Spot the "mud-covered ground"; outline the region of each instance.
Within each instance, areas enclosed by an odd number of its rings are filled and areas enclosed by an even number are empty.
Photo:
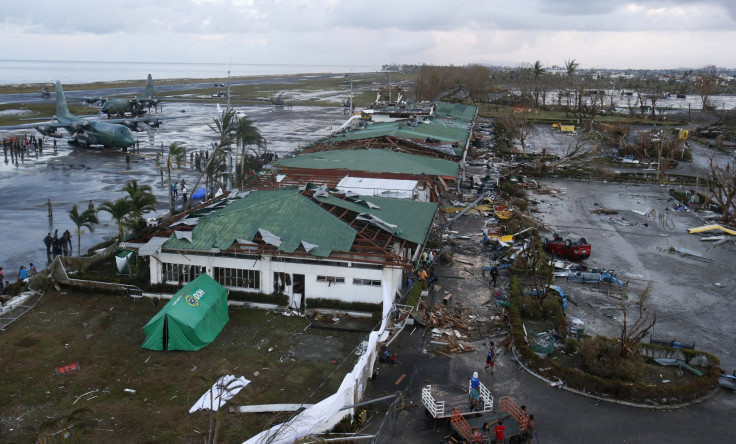
[[[686,229],[714,223],[713,219],[703,219],[703,215],[688,210],[674,211],[675,202],[668,194],[668,187],[652,185],[633,185],[554,180],[543,180],[541,185],[560,191],[556,194],[530,193],[539,203],[538,218],[552,230],[572,239],[583,237],[592,245],[592,256],[585,261],[586,265],[615,270],[621,280],[628,283],[629,297],[637,296],[651,282],[649,310],[656,314],[655,337],[678,340],[684,343],[695,343],[697,349],[707,351],[719,357],[724,369],[736,368],[736,349],[733,342],[734,321],[732,314],[736,306],[736,277],[733,273],[735,244],[729,241],[716,247],[712,241],[700,241],[704,235],[688,234]],[[609,284],[596,285],[568,282],[558,277],[557,282],[579,305],[568,304],[568,315],[579,316],[586,322],[586,332],[616,336],[621,317],[620,310],[606,308],[617,304],[615,299],[608,296]],[[591,212],[599,207],[616,210],[618,214],[602,215]],[[670,248],[691,251],[694,255],[672,253]],[[634,212],[651,212],[649,217]]]
[[[13,281],[20,266],[34,262],[39,269],[48,262],[43,239],[48,232],[70,230],[73,236],[73,250],[77,253],[77,236],[66,212],[78,203],[80,211],[86,209],[90,199],[96,206],[107,200],[116,200],[124,195],[119,191],[126,182],[136,179],[140,185],[150,185],[158,199],[157,210],[164,212],[168,210],[167,177],[162,178],[156,162],[156,152],[161,153],[161,143],[167,150],[170,143],[176,141],[183,142],[188,150],[212,150],[211,143],[218,139],[209,127],[217,113],[216,105],[181,103],[165,103],[163,115],[177,117],[163,123],[159,129],[133,134],[140,139],[140,151],[129,155],[129,164],[125,154],[115,150],[98,148],[90,149],[70,147],[64,139],[58,140],[56,153],[48,139],[41,153],[26,153],[23,161],[16,165],[11,162],[6,163],[0,151],[0,237],[0,266],[4,267],[6,279]],[[339,127],[345,120],[342,108],[314,107],[277,108],[272,105],[243,108],[267,141],[269,150],[281,155],[292,151],[300,145],[326,135],[334,128]],[[118,232],[108,213],[99,212],[100,223],[91,234],[86,228],[81,240],[83,251]],[[191,193],[199,173],[187,160],[187,164],[174,170],[171,180],[179,183],[185,178]],[[47,199],[52,201],[53,219],[48,218]],[[2,137],[19,131],[0,132]],[[180,194],[177,206],[183,205]]]

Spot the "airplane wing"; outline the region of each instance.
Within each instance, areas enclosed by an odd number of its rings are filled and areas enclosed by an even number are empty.
[[[85,137],[86,132],[92,128],[89,121],[85,119],[77,119],[69,121],[61,121],[55,118],[53,118],[50,123],[39,124],[30,126],[30,127],[34,128],[43,135],[55,138],[61,138],[65,136],[58,129],[66,129],[71,135],[85,139],[89,139],[89,137]]]
[[[183,118],[189,116],[136,116],[136,117],[116,119],[104,119],[105,122],[121,124],[126,126],[132,130],[140,132],[145,131],[151,128],[158,128],[163,121]]]

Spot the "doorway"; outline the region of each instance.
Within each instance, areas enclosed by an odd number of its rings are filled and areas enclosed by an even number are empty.
[[[296,308],[302,311],[306,308],[305,291],[305,274],[293,274],[293,290],[292,305]]]

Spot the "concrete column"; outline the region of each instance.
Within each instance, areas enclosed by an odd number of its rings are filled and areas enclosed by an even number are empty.
[[[261,265],[261,291],[265,294],[269,294],[273,293],[273,271],[271,265],[272,262],[270,257],[262,257],[264,258],[260,261]]]

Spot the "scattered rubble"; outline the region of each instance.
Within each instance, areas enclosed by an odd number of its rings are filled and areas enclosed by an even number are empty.
[[[473,308],[463,307],[453,307],[449,308],[441,304],[430,306],[422,301],[417,317],[423,318],[427,328],[431,329],[433,339],[431,343],[442,346],[432,351],[442,355],[449,353],[461,353],[475,351],[475,347],[468,343],[485,338],[491,328],[492,322],[501,320],[499,316],[478,316]]]

